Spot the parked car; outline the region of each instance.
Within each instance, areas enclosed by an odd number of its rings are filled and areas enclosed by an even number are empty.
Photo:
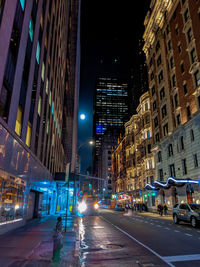
[[[181,221],[192,223],[190,224],[194,227],[195,227],[199,224],[200,220],[200,205],[193,203],[182,203],[180,204],[175,204],[173,208],[173,219],[175,224],[177,224]]]

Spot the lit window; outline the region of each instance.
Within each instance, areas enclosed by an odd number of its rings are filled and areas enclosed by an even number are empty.
[[[55,110],[54,119],[54,123],[56,120],[56,112]]]
[[[32,42],[33,40],[33,23],[31,18],[29,25],[29,35]]]
[[[43,82],[44,80],[45,66],[43,61],[42,68],[42,75],[41,75]]]
[[[52,94],[50,90],[49,101],[49,105],[51,105],[51,100]]]
[[[25,5],[25,0],[20,0],[20,3],[23,11],[24,11]]]
[[[22,121],[22,111],[21,107],[18,107],[17,116],[15,127],[15,132],[20,136],[21,135]]]
[[[26,144],[29,148],[30,147],[31,139],[31,134],[32,128],[30,123],[28,122],[27,132],[26,139]]]
[[[48,94],[49,82],[47,78],[46,83],[46,94]]]
[[[40,117],[41,113],[41,96],[39,97],[38,106],[38,114]]]
[[[40,52],[40,45],[38,41],[37,45],[36,56],[37,63],[39,64]]]
[[[49,121],[48,119],[46,130],[47,134],[49,133]]]
[[[54,133],[53,135],[52,142],[52,146],[54,146]]]
[[[54,114],[54,100],[52,103],[52,114]]]
[[[43,29],[43,12],[42,12],[40,20],[40,24],[42,29]]]

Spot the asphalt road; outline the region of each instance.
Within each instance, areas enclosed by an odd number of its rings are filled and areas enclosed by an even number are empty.
[[[179,225],[175,225],[172,220],[164,218],[160,218],[138,213],[131,214],[128,216],[122,212],[118,212],[107,210],[101,210],[99,216],[87,216],[80,219],[79,228],[81,240],[80,248],[81,246],[81,266],[85,267],[96,266],[104,266],[108,267],[113,266],[117,267],[120,266],[145,266],[167,266],[196,267],[200,266],[200,228],[193,228],[189,225],[183,223]]]

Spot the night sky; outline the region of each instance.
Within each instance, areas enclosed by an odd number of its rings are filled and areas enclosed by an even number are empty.
[[[86,143],[92,138],[93,116],[93,92],[94,90],[96,77],[102,74],[113,74],[127,77],[126,76],[129,70],[129,67],[134,61],[135,48],[138,41],[142,37],[144,30],[143,22],[149,7],[150,0],[142,0],[138,1],[128,0],[121,1],[115,0],[82,0],[81,19],[81,78],[79,104],[79,115],[84,112],[87,118],[82,122],[79,118],[78,133],[78,145],[80,148],[78,152],[81,157],[81,171],[85,171],[89,165],[91,167],[91,156],[92,148]],[[131,6],[135,3],[135,7]]]

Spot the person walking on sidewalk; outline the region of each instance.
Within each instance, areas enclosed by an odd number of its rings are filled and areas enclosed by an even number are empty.
[[[168,207],[167,206],[165,202],[163,209],[164,207],[164,215],[167,216]]]
[[[57,219],[56,227],[54,231],[53,240],[53,260],[59,260],[60,254],[60,250],[62,247],[62,240],[63,236],[62,233],[63,227],[62,222],[62,218],[59,216]]]

